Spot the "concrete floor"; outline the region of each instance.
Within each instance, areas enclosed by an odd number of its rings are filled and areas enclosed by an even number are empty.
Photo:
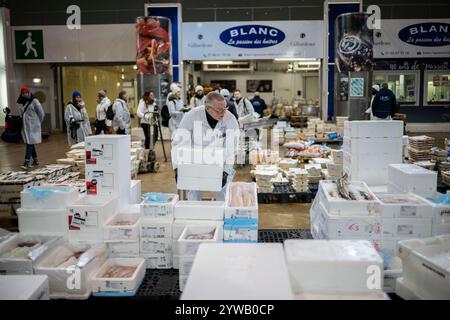
[[[259,204],[259,229],[309,229],[309,204]],[[161,192],[176,193],[176,188],[175,179],[170,160],[170,143],[166,141],[165,144],[168,157],[168,162],[164,162],[162,151],[161,142],[158,142],[156,148],[157,156],[157,160],[161,163],[161,167],[158,173],[139,174],[139,178],[142,183],[142,192]],[[37,153],[41,165],[56,163],[55,160],[59,158],[66,158],[65,154],[69,149],[67,145],[67,138],[65,134],[52,134],[48,139],[44,140],[42,144],[37,145]],[[25,150],[25,145],[21,144],[9,144],[2,141],[0,144],[0,171],[19,170],[23,162]],[[235,181],[251,181],[249,167],[237,171]]]

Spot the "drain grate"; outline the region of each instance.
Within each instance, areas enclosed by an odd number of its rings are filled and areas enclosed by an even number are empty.
[[[312,236],[309,230],[302,229],[282,230],[277,230],[259,230],[258,242],[280,243],[288,239],[312,239]]]

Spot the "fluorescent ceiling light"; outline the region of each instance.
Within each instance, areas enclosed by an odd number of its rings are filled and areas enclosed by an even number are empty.
[[[307,65],[315,66],[315,65],[319,66],[320,64],[320,62],[316,61],[306,62],[307,61],[303,62],[298,62],[299,67],[300,66]]]
[[[295,70],[300,71],[316,71],[320,69],[318,68],[313,68],[315,67],[307,68],[309,67],[305,67],[303,68],[299,68]]]
[[[36,84],[42,83],[41,82],[41,78],[33,78],[32,82]]]
[[[231,64],[234,62],[232,61],[203,61],[203,64],[208,65],[222,65]]]

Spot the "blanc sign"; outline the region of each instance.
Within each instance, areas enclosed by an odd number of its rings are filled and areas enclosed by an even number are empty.
[[[228,28],[220,34],[220,40],[224,43],[231,46],[241,48],[263,48],[273,46],[278,44],[282,42],[286,37],[285,33],[279,29],[274,27],[263,25],[244,25],[236,27]]]
[[[406,43],[415,45],[419,46],[432,47],[450,45],[450,24],[446,23],[441,23],[437,22],[435,23],[423,23],[411,25],[404,28],[399,31],[398,35],[400,39]]]

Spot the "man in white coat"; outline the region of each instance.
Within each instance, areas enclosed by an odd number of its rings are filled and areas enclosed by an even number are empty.
[[[116,133],[117,134],[127,135],[131,134],[131,118],[127,103],[128,99],[128,94],[125,90],[121,90],[118,97],[115,101],[113,106],[114,114],[113,126]]]
[[[85,105],[81,97],[80,92],[74,91],[72,95],[72,101],[68,103],[65,112],[64,119],[65,119],[68,138],[68,142],[69,146],[85,141],[85,137],[89,136],[92,132],[90,126],[89,117],[86,110]]]
[[[240,133],[238,122],[233,114],[227,110],[227,104],[223,96],[216,92],[211,92],[206,96],[205,105],[191,110],[185,115],[178,128],[173,136],[172,145],[172,161],[176,179],[177,178],[178,159],[178,153],[180,149],[189,148],[199,148],[204,150],[206,148],[224,148],[224,154],[223,159],[224,163],[224,170],[222,178],[222,191],[217,194],[216,199],[220,201],[224,201],[227,184],[233,180],[234,174],[234,165],[238,148],[238,144]],[[202,192],[198,191],[189,191],[188,195],[188,199],[192,201],[198,201],[202,199]]]
[[[41,127],[45,114],[41,105],[37,98],[31,94],[29,89],[26,85],[21,88],[21,93],[17,101],[19,111],[23,121],[22,126],[22,138],[26,145],[26,150],[24,164],[22,168],[26,170],[31,166],[35,165],[39,165],[35,145],[42,143]],[[33,162],[31,164],[30,162],[32,158]]]

